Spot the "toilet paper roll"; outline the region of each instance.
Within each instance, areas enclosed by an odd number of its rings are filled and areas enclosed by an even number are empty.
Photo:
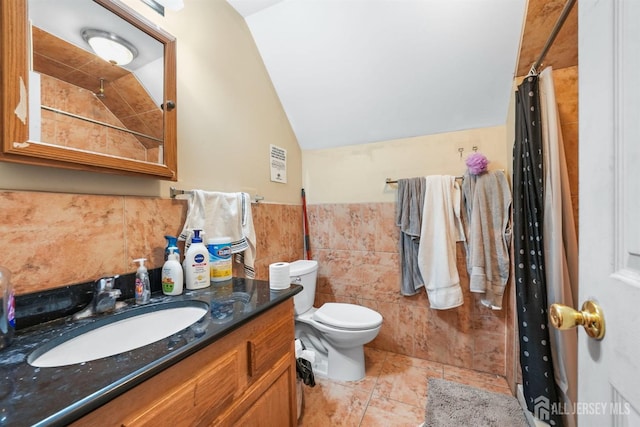
[[[302,350],[299,356],[296,356],[296,358],[300,358],[304,359],[308,361],[313,365],[315,362],[315,352],[311,350]]]
[[[291,280],[290,277],[290,264],[285,262],[278,262],[269,265],[269,277],[270,289],[278,290],[289,289]]]

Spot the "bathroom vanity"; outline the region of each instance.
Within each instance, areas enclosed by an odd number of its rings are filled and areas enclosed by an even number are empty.
[[[0,411],[9,425],[137,426],[238,425],[293,426],[297,424],[293,297],[301,288],[295,285],[280,291],[270,291],[268,282],[235,278],[224,285],[186,293],[178,297],[154,296],[151,303],[160,305],[178,300],[197,300],[207,302],[210,308],[202,319],[183,331],[161,340],[134,350],[96,360],[66,366],[38,368],[28,364],[29,355],[44,344],[72,331],[80,322],[63,319],[32,327],[18,335],[11,346],[0,353],[0,370],[4,393],[0,393]]]
[[[177,426],[198,425],[236,425],[293,426],[297,424],[296,416],[293,314],[292,300],[288,299],[224,337],[105,404],[71,425],[78,426],[117,425],[123,426],[144,425],[154,426],[165,425]]]

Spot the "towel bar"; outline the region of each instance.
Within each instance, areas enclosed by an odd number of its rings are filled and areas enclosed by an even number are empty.
[[[174,187],[170,187],[170,198],[177,198],[175,197],[179,195],[190,194],[193,192],[191,190],[187,190],[177,189]],[[259,203],[260,201],[264,200],[264,196],[254,195],[252,198],[252,202],[255,203]]]
[[[398,183],[398,180],[394,180],[390,178],[386,178],[385,183],[388,184],[393,184]],[[457,180],[459,179],[464,180],[464,177],[462,176],[456,176],[455,179]]]
[[[398,182],[398,180],[394,180],[390,178],[386,178],[385,180],[385,184],[394,184]],[[461,179],[459,180],[464,180],[464,176],[456,176],[455,178],[456,180]],[[496,169],[504,173],[506,171],[503,169]]]

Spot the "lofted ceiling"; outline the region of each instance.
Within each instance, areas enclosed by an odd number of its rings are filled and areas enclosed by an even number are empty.
[[[245,19],[290,122],[302,149],[319,149],[501,125],[505,123],[512,94],[513,76],[525,75],[539,54],[564,5],[563,0],[227,0]],[[577,64],[577,31],[576,6],[544,63],[558,68]]]

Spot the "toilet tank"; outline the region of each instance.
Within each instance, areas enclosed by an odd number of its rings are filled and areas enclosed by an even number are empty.
[[[294,302],[295,314],[298,315],[310,310],[313,306],[315,295],[318,265],[317,261],[313,260],[299,260],[290,263],[290,272],[291,282],[295,284],[299,284],[303,286],[303,290],[294,296]]]

